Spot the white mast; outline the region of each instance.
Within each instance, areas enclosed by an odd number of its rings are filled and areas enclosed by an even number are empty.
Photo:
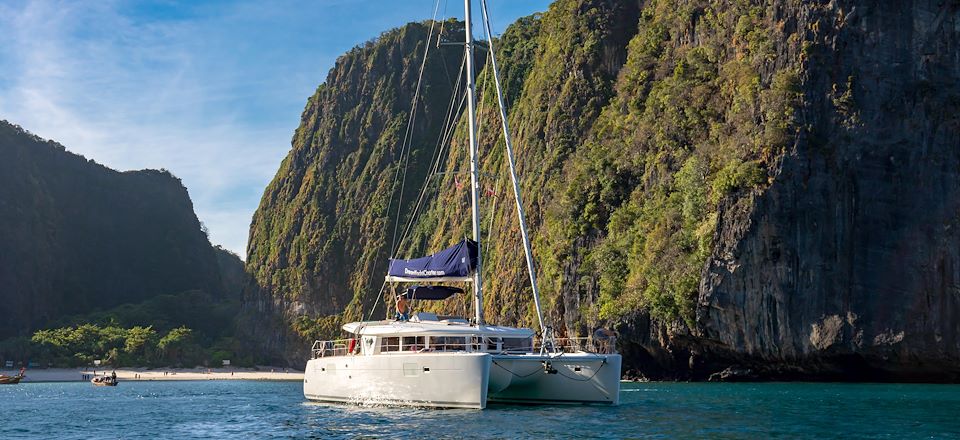
[[[484,324],[482,292],[481,265],[482,248],[480,244],[479,191],[479,184],[476,130],[476,102],[475,77],[473,61],[473,40],[471,24],[471,0],[465,0],[465,50],[468,116],[470,167],[472,210],[472,220],[473,238],[477,245],[477,263],[475,269],[473,284],[475,309],[475,319],[478,326]]]
[[[498,69],[495,57],[492,31],[490,27],[489,18],[485,0],[481,0],[481,8],[484,21],[484,28],[489,49],[489,54],[496,89],[509,168],[514,193],[519,225],[524,248],[536,311],[541,333],[545,332],[545,328],[539,300],[539,292],[531,246],[526,224],[524,211],[516,171],[511,139],[504,100],[499,79]]]

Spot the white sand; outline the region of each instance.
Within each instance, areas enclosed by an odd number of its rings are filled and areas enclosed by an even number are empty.
[[[91,367],[86,369],[64,369],[60,368],[40,369],[29,369],[25,372],[26,376],[22,382],[55,382],[88,381],[92,378],[95,370],[97,375],[109,374],[115,370],[119,381],[186,380],[266,380],[303,381],[303,372],[295,370],[272,367],[246,368],[211,368],[177,369],[169,368],[147,369],[143,368],[105,369],[99,368],[95,369]],[[16,370],[0,372],[11,376],[17,374]]]

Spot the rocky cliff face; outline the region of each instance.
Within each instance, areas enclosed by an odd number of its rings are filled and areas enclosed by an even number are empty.
[[[382,263],[389,256],[394,223],[387,219],[408,216],[418,189],[417,184],[404,185],[402,195],[406,204],[400,205],[399,167],[406,167],[409,181],[422,182],[441,131],[461,60],[453,45],[441,45],[424,65],[423,90],[408,146],[411,160],[398,164],[409,112],[431,24],[413,24],[387,33],[339,58],[325,81],[307,103],[290,152],[267,189],[252,222],[246,267],[255,279],[247,291],[246,312],[253,338],[262,342],[265,353],[275,357],[288,348],[287,360],[304,359],[309,338],[337,331],[342,313],[356,319],[371,308],[387,267]],[[462,34],[462,25],[453,22],[434,25],[433,46]]]
[[[957,380],[958,339],[960,178],[958,130],[958,4],[915,0],[891,6],[859,1],[809,2],[782,0],[755,2],[559,0],[546,13],[516,22],[497,42],[507,87],[518,162],[537,254],[548,321],[564,335],[587,335],[597,324],[619,327],[628,371],[653,378],[706,378],[727,368],[727,377]],[[343,57],[307,107],[291,153],[265,195],[252,229],[249,266],[259,280],[252,304],[274,311],[276,331],[263,331],[274,347],[292,353],[285,343],[337,331],[335,323],[371,309],[386,254],[356,250],[389,238],[388,177],[397,165],[377,148],[397,152],[401,141],[381,124],[350,125],[379,101],[361,90],[391,90],[399,71],[409,76],[417,63],[395,61],[381,67],[382,52],[409,54],[413,26],[392,33]],[[514,215],[508,199],[502,144],[494,129],[480,136],[484,219],[485,303],[489,319],[508,324],[534,325]],[[432,177],[425,209],[401,253],[415,254],[449,245],[468,231],[468,194],[453,172]],[[481,127],[497,127],[494,102],[481,70],[478,77]],[[461,121],[442,169],[456,172],[465,163]],[[366,121],[393,121],[410,100],[396,99],[393,107]],[[429,90],[442,100],[451,85],[440,81]],[[468,300],[443,305],[453,312],[467,312]],[[420,167],[411,181],[419,185],[428,172]],[[421,116],[430,136],[438,128]]]
[[[806,127],[782,161],[773,184],[764,193],[751,198],[750,208],[729,207],[717,231],[718,241],[702,280],[696,330],[707,345],[709,355],[776,374],[815,375],[861,379],[925,379],[957,381],[960,375],[960,271],[960,119],[957,112],[960,101],[960,5],[950,2],[914,1],[885,6],[865,1],[803,6],[795,19],[804,40],[812,44],[804,70],[801,118]]]
[[[216,257],[195,215],[187,192],[178,179],[166,172],[152,170],[117,172],[66,151],[62,145],[40,139],[5,121],[0,121],[0,318],[0,337],[26,335],[64,316],[111,308],[119,304],[139,302],[156,295],[199,289],[212,294],[221,294],[223,287]]]

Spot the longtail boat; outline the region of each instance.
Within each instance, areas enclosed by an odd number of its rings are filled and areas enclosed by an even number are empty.
[[[25,377],[24,370],[22,367],[20,371],[16,376],[9,376],[0,374],[0,385],[17,384]]]

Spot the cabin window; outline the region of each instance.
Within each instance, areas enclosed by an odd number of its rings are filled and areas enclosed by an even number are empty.
[[[503,338],[503,344],[502,349],[505,351],[532,351],[532,338],[528,337],[529,338]]]
[[[483,338],[486,342],[486,351],[491,351],[496,352],[500,351],[499,344],[502,338]]]
[[[436,337],[431,337],[430,341],[431,343],[431,348],[437,351],[461,351],[465,350],[466,339],[463,337],[440,336]]]
[[[425,336],[404,336],[402,339],[403,347],[403,351],[417,351],[425,347]]]
[[[400,350],[400,337],[386,337],[381,339],[382,343],[381,344],[381,352],[391,352]]]

